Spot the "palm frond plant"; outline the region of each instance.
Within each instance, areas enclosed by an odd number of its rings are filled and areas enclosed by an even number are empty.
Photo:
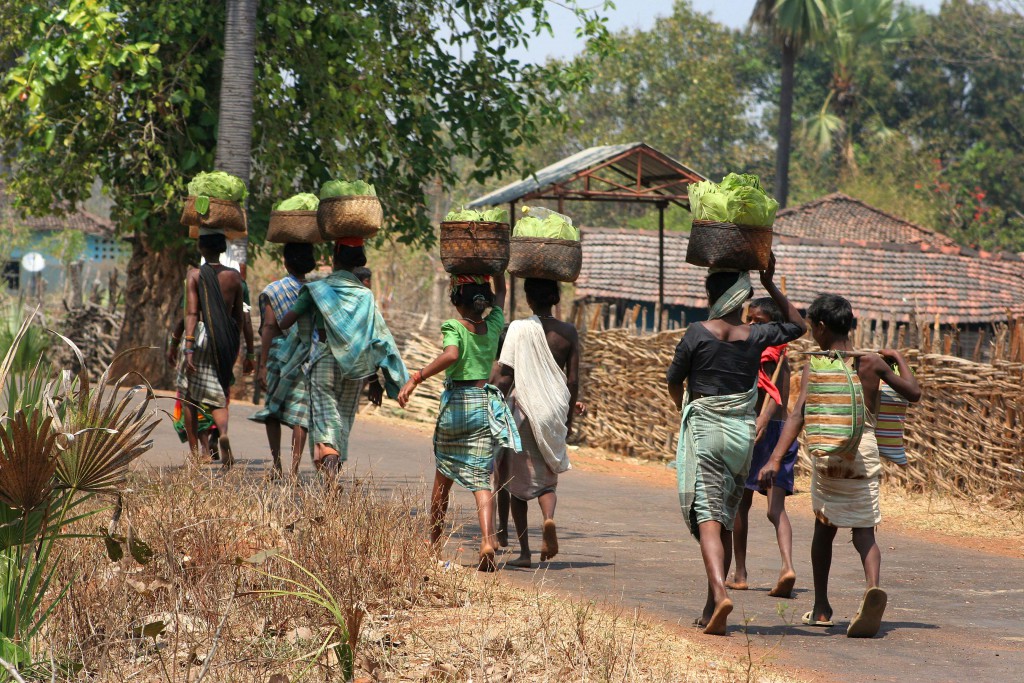
[[[157,423],[155,411],[149,409],[155,395],[143,378],[140,385],[127,388],[132,372],[112,382],[108,369],[94,386],[84,369],[76,377],[51,366],[39,355],[28,365],[21,354],[33,327],[33,315],[23,320],[0,362],[0,479],[0,659],[22,672],[31,665],[39,636],[49,615],[71,585],[53,585],[61,559],[61,541],[73,536],[72,525],[100,511],[96,506],[83,504],[99,494],[118,494],[130,463],[152,447],[149,437]],[[82,353],[70,339],[57,335],[82,360]],[[0,666],[0,682],[8,679],[7,667]]]

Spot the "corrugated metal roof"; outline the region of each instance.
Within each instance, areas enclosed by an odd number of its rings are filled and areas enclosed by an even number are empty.
[[[571,180],[575,175],[605,163],[639,148],[645,148],[654,153],[643,158],[641,183],[647,187],[677,180],[697,181],[705,179],[703,175],[682,164],[671,157],[640,142],[623,144],[591,147],[539,170],[525,178],[473,200],[466,206],[473,208],[502,205],[540,192],[554,185]],[[633,182],[637,181],[636,163],[622,160],[609,165],[617,172]]]

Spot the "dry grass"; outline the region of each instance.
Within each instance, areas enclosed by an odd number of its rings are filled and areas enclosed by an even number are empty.
[[[483,575],[455,564],[438,562],[423,541],[427,534],[423,503],[400,491],[385,494],[368,482],[347,482],[340,493],[314,483],[297,486],[269,484],[234,473],[225,481],[202,472],[184,471],[136,473],[126,496],[119,532],[151,545],[154,559],[142,566],[128,554],[117,563],[109,560],[97,538],[69,540],[60,572],[73,586],[48,623],[44,659],[82,663],[95,681],[270,681],[275,674],[308,681],[344,680],[335,653],[314,657],[324,638],[344,642],[327,610],[304,599],[263,597],[254,591],[287,587],[263,572],[303,580],[300,570],[278,557],[245,563],[257,553],[274,550],[307,568],[325,585],[315,593],[335,601],[353,627],[362,616],[355,651],[355,678],[370,681],[692,681],[773,680],[759,665],[751,671],[737,654],[709,653],[670,630],[631,611],[511,587],[499,575]],[[94,518],[83,530],[93,532],[102,522]]]

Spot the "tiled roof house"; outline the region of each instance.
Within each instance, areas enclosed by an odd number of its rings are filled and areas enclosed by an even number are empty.
[[[863,222],[873,209],[856,200],[836,195],[811,203],[822,209],[828,220],[820,232],[833,239],[813,238],[813,208],[806,205],[779,213],[775,250],[779,260],[779,275],[786,275],[788,293],[796,305],[804,308],[821,292],[839,293],[851,300],[858,318],[905,322],[911,319],[933,320],[937,314],[944,325],[980,325],[1006,320],[1007,312],[1024,316],[1024,260],[1017,254],[990,255],[959,247],[943,236],[910,224],[878,212],[886,218],[871,236],[893,240],[848,240],[843,234],[854,234],[852,228],[843,228],[838,217],[845,212],[854,226],[871,228]],[[658,290],[658,232],[600,228],[583,228],[583,267],[576,285],[577,298],[655,303]],[[688,234],[668,232],[665,237],[665,305],[696,310],[685,312],[690,320],[702,318],[707,304],[703,283],[706,270],[685,263]],[[899,244],[897,237],[918,240]]]
[[[905,244],[926,244],[934,246],[957,246],[953,240],[937,232],[917,225],[869,205],[859,200],[841,193],[834,193],[804,204],[778,211],[774,228],[777,235],[838,241],[843,240]]]

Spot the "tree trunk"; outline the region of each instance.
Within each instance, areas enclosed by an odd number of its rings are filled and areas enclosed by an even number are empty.
[[[112,374],[115,378],[130,370],[137,371],[156,388],[172,388],[175,370],[167,365],[164,352],[168,334],[183,315],[182,303],[184,279],[190,254],[186,246],[179,244],[166,245],[157,250],[148,248],[144,235],[137,233],[132,255],[128,265],[124,294],[125,300],[125,316],[118,345],[118,351],[141,347],[156,347],[149,350],[135,353],[118,363]]]
[[[789,184],[788,180],[790,160],[792,129],[792,117],[794,90],[794,78],[796,51],[788,40],[782,47],[782,64],[776,158],[775,195],[781,209],[787,207]]]
[[[257,0],[228,0],[225,30],[224,57],[219,106],[218,136],[215,163],[216,168],[239,177],[248,188],[250,179],[253,106],[254,96],[255,36],[257,28]],[[235,241],[229,248],[229,256],[243,264],[246,260],[247,239]]]

